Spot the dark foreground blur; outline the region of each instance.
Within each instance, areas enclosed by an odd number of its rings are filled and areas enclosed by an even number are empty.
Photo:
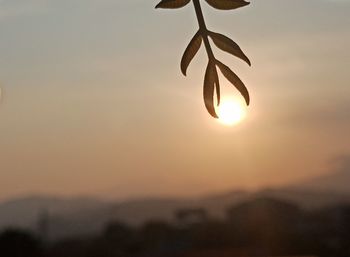
[[[260,256],[293,256],[350,257],[350,205],[345,205],[310,211],[305,211],[293,204],[278,200],[265,198],[255,200],[237,205],[229,209],[225,220],[211,219],[203,209],[186,209],[180,210],[174,214],[177,220],[176,225],[155,220],[138,227],[131,227],[117,221],[108,224],[103,233],[95,236],[72,238],[56,241],[51,241],[45,238],[45,229],[41,235],[36,235],[25,231],[10,229],[3,231],[0,236],[0,257],[7,257],[226,257],[237,256],[241,257]]]

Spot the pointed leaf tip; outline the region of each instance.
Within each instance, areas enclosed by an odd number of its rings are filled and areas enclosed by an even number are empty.
[[[155,8],[158,9],[158,8],[171,9],[175,9],[183,7],[187,5],[190,1],[191,0],[162,0],[161,2],[157,4]]]
[[[191,62],[199,50],[201,46],[202,42],[202,37],[198,31],[193,38],[192,38],[183,55],[181,62],[181,70],[184,76],[186,76],[187,70],[188,67]]]

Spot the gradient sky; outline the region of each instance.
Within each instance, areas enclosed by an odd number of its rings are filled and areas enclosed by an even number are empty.
[[[189,5],[181,10],[154,10],[157,1],[141,0],[124,1],[116,0],[0,0],[0,85],[3,94],[0,106],[0,199],[21,195],[42,193],[68,196],[81,195],[96,195],[113,198],[159,195],[193,195],[237,189],[254,189],[270,186],[283,185],[331,171],[336,157],[350,155],[350,95],[349,78],[350,56],[350,0],[252,0],[251,6],[235,11],[215,11],[203,1],[205,16],[209,29],[228,35],[241,45],[253,64],[251,68],[228,55],[215,51],[219,58],[236,71],[250,89],[252,101],[246,120],[236,127],[225,127],[209,116],[205,110],[202,98],[202,86],[207,57],[203,48],[190,66],[187,78],[181,75],[179,67],[180,58],[188,42],[197,30],[193,6]],[[223,81],[224,94],[239,96],[230,84]]]

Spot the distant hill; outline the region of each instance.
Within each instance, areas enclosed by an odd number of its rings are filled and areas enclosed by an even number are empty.
[[[330,191],[342,194],[350,194],[350,167],[349,170],[344,170],[336,172],[337,173],[326,174],[317,178],[307,180],[302,182],[297,185],[294,186],[295,189],[301,189],[318,192],[321,191]]]
[[[337,159],[335,163],[337,166],[334,171],[319,176],[314,178],[307,179],[291,185],[287,187],[290,189],[301,191],[301,190],[305,191],[324,192],[332,192],[345,195],[350,195],[350,185],[349,187],[350,179],[350,158],[345,156],[344,156]]]
[[[82,216],[83,213],[93,213],[97,210],[105,209],[108,204],[102,201],[94,199],[83,198],[67,199],[55,197],[41,196],[33,196],[29,197],[14,199],[0,204],[0,228],[9,227],[18,227],[27,229],[36,230],[39,216],[44,212],[48,212],[54,220],[58,218],[69,217]]]
[[[104,201],[88,198],[78,198],[68,199],[53,197],[36,196],[11,200],[0,204],[0,229],[11,226],[36,230],[40,213],[47,211],[49,215],[49,230],[52,238],[58,238],[76,235],[86,235],[100,232],[108,222],[116,220],[137,226],[149,220],[161,220],[175,222],[174,214],[178,209],[195,208],[204,208],[212,217],[223,218],[229,208],[241,203],[259,198],[272,198],[294,203],[305,209],[319,208],[346,203],[350,203],[350,189],[346,186],[349,173],[340,172],[300,183],[300,184],[282,188],[268,189],[255,192],[236,191],[220,194],[210,195],[195,199],[175,198],[171,199],[163,198],[144,199],[121,202]]]

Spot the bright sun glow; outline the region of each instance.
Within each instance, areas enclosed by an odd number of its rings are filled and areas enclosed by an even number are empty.
[[[246,115],[246,111],[244,105],[236,100],[232,99],[223,99],[217,111],[219,117],[219,121],[223,124],[228,125],[235,125],[239,123],[244,119]]]

